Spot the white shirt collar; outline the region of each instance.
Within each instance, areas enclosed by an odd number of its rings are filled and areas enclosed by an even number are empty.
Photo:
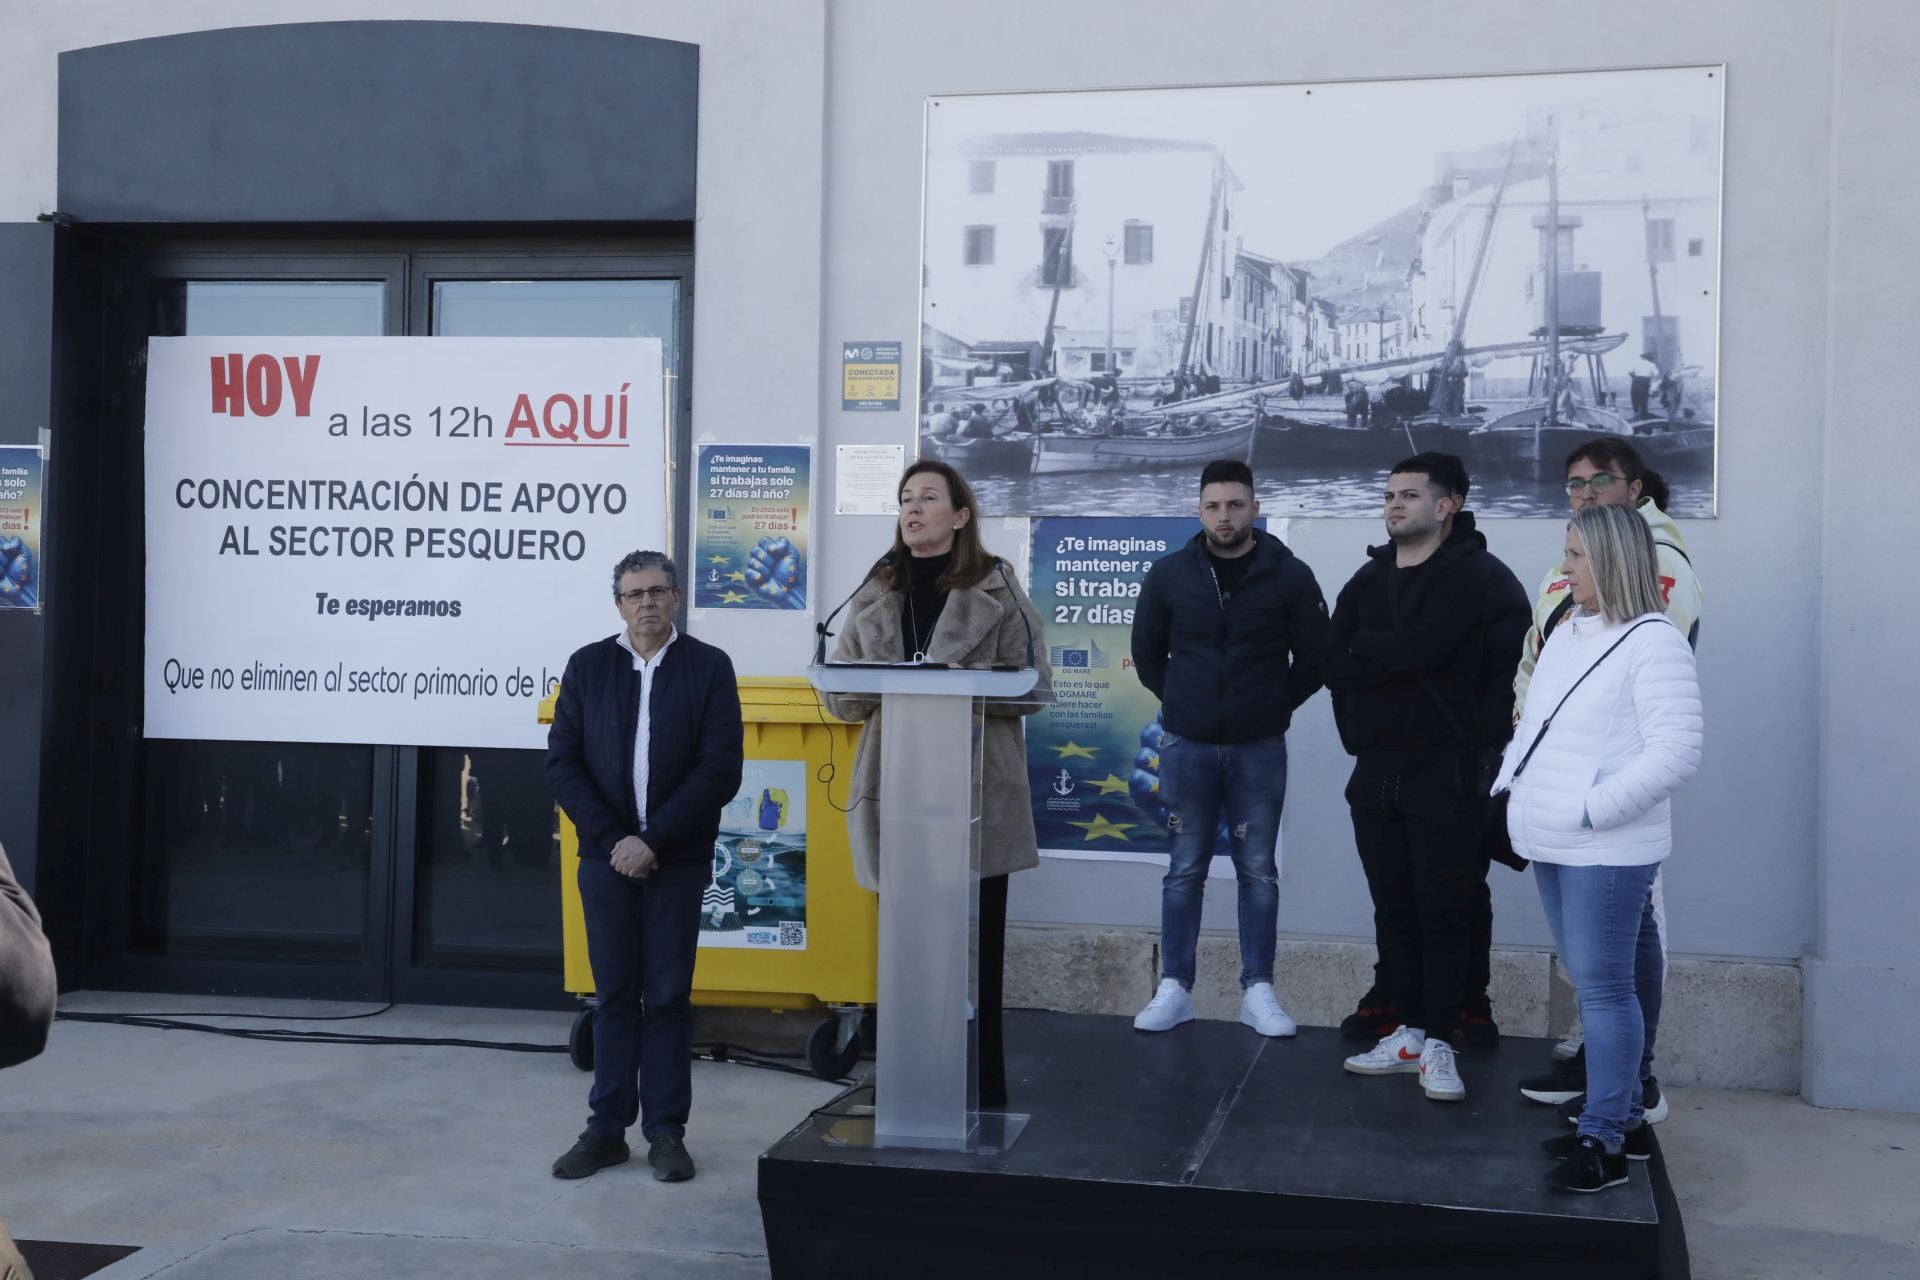
[[[670,626],[669,638],[654,655],[651,660],[644,659],[634,647],[624,626],[616,635],[617,643],[630,654],[633,660],[634,669],[640,670],[650,666],[657,666],[673,643],[678,638],[677,627]]]

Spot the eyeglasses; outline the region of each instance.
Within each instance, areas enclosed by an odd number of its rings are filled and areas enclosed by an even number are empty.
[[[656,604],[663,604],[669,600],[674,593],[674,587],[656,587],[618,593],[616,598],[623,606],[636,607],[643,601],[650,601]]]
[[[1587,489],[1596,494],[1604,493],[1617,481],[1623,478],[1603,471],[1590,477],[1571,477],[1565,483],[1565,489],[1570,496],[1576,496]]]

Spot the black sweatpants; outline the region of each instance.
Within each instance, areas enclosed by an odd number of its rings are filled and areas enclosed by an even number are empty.
[[[1402,1022],[1438,1036],[1448,1035],[1468,996],[1474,975],[1473,947],[1476,882],[1484,889],[1485,867],[1477,852],[1476,807],[1467,796],[1456,755],[1409,760],[1359,759],[1347,788],[1357,846],[1374,904],[1376,940],[1390,994],[1400,1007]]]

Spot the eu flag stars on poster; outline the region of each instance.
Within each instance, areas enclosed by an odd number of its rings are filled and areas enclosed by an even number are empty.
[[[1190,518],[1039,518],[1032,524],[1031,557],[1032,595],[1047,624],[1055,701],[1027,721],[1028,773],[1040,848],[1052,854],[1094,859],[1161,861],[1171,849],[1167,809],[1160,796],[1161,705],[1136,676],[1131,662],[1133,609],[1151,564],[1190,540],[1196,529]]]

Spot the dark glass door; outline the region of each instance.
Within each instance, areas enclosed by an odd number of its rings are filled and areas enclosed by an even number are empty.
[[[420,748],[401,751],[400,776],[417,781],[400,799],[401,866],[396,953],[408,958],[395,972],[399,999],[456,1001],[515,993],[515,1005],[562,1002],[558,825],[540,751],[490,748]],[[449,337],[659,337],[670,395],[681,365],[684,287],[678,273],[647,276],[645,270],[673,271],[673,264],[625,263],[629,276],[609,277],[605,260],[531,263],[491,258],[422,255],[414,264],[414,331]],[[555,667],[571,650],[596,636],[554,636]],[[607,634],[619,624],[609,599]]]
[[[375,254],[329,248],[229,252],[199,247],[131,247],[109,262],[102,320],[102,414],[73,456],[69,495],[99,512],[73,557],[73,581],[89,583],[85,720],[87,775],[71,787],[89,867],[86,984],[108,987],[533,1006],[561,1004],[557,823],[538,751],[148,739],[142,734],[145,563],[167,552],[144,542],[143,414],[146,340],[157,335],[306,336],[659,336],[664,347],[672,458],[682,467],[688,446],[687,343],[691,254],[513,249],[482,254],[401,246]],[[561,655],[592,637],[555,637]]]
[[[144,562],[164,561],[168,548],[147,546],[144,531],[144,380],[146,340],[154,336],[375,336],[397,333],[404,322],[404,258],[342,256],[325,259],[163,256],[124,269],[106,336],[110,421],[103,430],[105,464],[99,468],[98,534],[89,555],[97,621],[93,634],[96,730],[91,843],[106,893],[95,893],[90,931],[101,959],[94,983],[163,989],[378,998],[386,986],[391,822],[394,751],[365,745],[148,739],[143,736]]]

